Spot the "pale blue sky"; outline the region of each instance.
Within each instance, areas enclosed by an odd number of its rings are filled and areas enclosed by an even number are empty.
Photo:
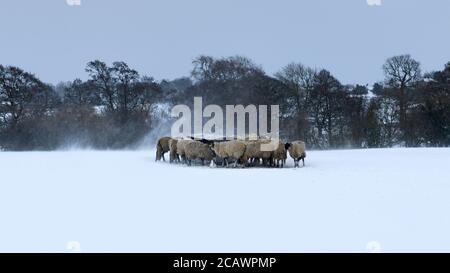
[[[0,63],[4,65],[15,65],[37,74],[42,80],[53,83],[70,80],[76,77],[86,78],[85,65],[89,60],[100,59],[109,62],[122,59],[140,71],[157,79],[171,79],[189,74],[192,59],[200,54],[206,54],[218,57],[240,54],[250,57],[271,75],[291,61],[301,62],[307,65],[327,68],[344,83],[372,83],[383,79],[381,67],[385,59],[395,54],[410,53],[422,63],[424,70],[441,69],[450,59],[450,0],[384,0],[380,7],[369,7],[365,0],[83,0],[80,7],[67,6],[66,0],[0,0]]]

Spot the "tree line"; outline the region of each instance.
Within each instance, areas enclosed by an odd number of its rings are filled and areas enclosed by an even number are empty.
[[[273,76],[268,74],[251,60],[241,56],[222,58],[200,56],[194,60],[190,76],[172,80],[155,81],[152,77],[142,75],[122,61],[110,65],[96,59],[86,65],[87,80],[76,79],[70,82],[61,82],[55,86],[43,82],[36,76],[17,67],[0,65],[0,150],[52,150],[74,143],[81,146],[102,149],[117,149],[135,147],[148,137],[170,133],[170,108],[176,104],[192,104],[194,96],[202,96],[204,104],[226,105],[231,104],[280,105],[280,134],[282,139],[300,139],[305,141],[309,147],[319,149],[342,148],[366,148],[399,146],[412,147],[448,147],[450,143],[450,61],[439,71],[423,73],[419,63],[408,54],[388,58],[382,68],[386,79],[373,85],[343,84],[327,70],[308,67],[298,63],[288,64]]]

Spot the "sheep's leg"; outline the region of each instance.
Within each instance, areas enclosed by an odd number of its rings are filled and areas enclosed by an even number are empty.
[[[236,168],[237,166],[238,160],[235,160],[234,165],[233,167]]]
[[[165,163],[165,161],[164,152],[163,154],[162,152],[162,158]]]
[[[303,156],[302,158],[303,168],[305,165],[305,161]]]
[[[204,160],[205,159],[201,158],[202,166],[206,165],[205,164]]]

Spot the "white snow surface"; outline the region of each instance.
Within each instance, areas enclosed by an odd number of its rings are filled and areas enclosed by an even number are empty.
[[[74,244],[81,252],[364,252],[373,250],[385,252],[450,252],[450,149],[419,149],[387,149],[308,151],[305,168],[292,169],[293,159],[288,160],[288,168],[280,169],[257,168],[247,169],[230,169],[203,167],[189,167],[154,161],[154,151],[124,151],[0,152],[0,252],[69,252]]]

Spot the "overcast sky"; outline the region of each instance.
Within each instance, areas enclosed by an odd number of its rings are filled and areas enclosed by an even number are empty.
[[[152,76],[159,80],[189,75],[192,59],[201,54],[216,56],[244,55],[251,58],[271,75],[289,62],[300,62],[310,66],[329,69],[342,83],[372,83],[383,79],[381,67],[385,59],[396,54],[409,53],[422,63],[424,70],[441,69],[450,59],[450,0],[384,0],[381,6],[369,6],[366,0],[81,0],[81,6],[69,6],[65,0],[0,0],[0,64],[19,66],[38,75],[42,80],[52,83],[71,80],[77,77],[86,78],[85,65],[89,60],[100,59],[109,63],[116,60],[123,60],[143,74]]]

